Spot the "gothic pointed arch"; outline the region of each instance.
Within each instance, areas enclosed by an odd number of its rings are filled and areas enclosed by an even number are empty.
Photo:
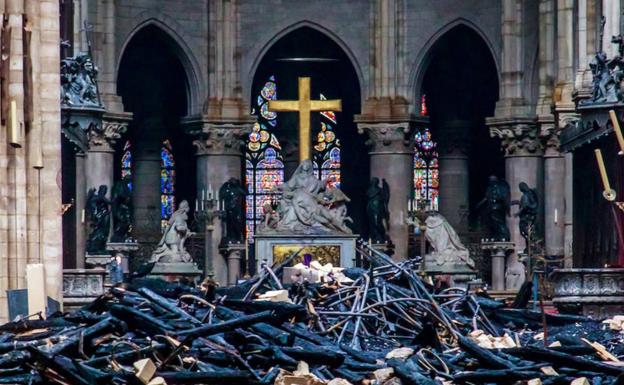
[[[183,68],[186,80],[186,88],[187,110],[185,114],[189,116],[201,113],[203,104],[206,98],[205,83],[200,65],[191,48],[186,42],[188,36],[183,32],[183,28],[173,19],[163,14],[151,12],[143,12],[135,18],[135,27],[126,35],[120,48],[120,52],[116,66],[116,71],[118,83],[123,59],[130,44],[135,38],[138,35],[144,34],[146,30],[151,33],[156,33],[155,37],[176,56]]]
[[[263,54],[255,64],[250,99],[252,111],[258,118],[258,122],[247,140],[247,182],[249,195],[247,213],[248,224],[255,225],[262,216],[262,206],[275,198],[266,194],[265,188],[288,178],[297,166],[298,128],[297,114],[268,112],[268,99],[291,100],[298,98],[298,77],[311,77],[311,95],[313,99],[342,99],[343,110],[339,112],[326,111],[311,114],[312,135],[310,139],[312,151],[311,157],[317,176],[329,185],[343,189],[351,197],[354,206],[365,205],[364,191],[368,172],[367,152],[364,145],[364,138],[358,134],[352,117],[360,111],[361,99],[359,75],[348,52],[330,36],[321,31],[320,26],[303,23],[284,31],[262,50]],[[266,166],[256,160],[268,154],[273,161],[270,171],[258,168]],[[351,210],[364,212],[363,208]]]

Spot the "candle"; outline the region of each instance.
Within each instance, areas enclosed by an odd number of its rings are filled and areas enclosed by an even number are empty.
[[[195,211],[198,211],[198,199],[195,199]]]
[[[9,134],[9,144],[13,147],[18,148],[22,147],[20,141],[20,134],[18,125],[19,125],[17,113],[17,104],[15,100],[10,100],[10,108],[8,120]]]
[[[554,223],[557,224],[558,222],[558,211],[556,208],[554,211]]]
[[[212,199],[213,195],[213,190],[211,184],[209,184],[208,189],[208,198],[209,200]]]
[[[249,245],[247,237],[245,240],[245,258],[248,263],[249,260]]]
[[[620,154],[624,154],[624,136],[623,136],[617,116],[614,110],[609,110],[609,113],[610,117],[616,136],[618,142],[620,147]]]
[[[411,213],[412,209],[412,200],[410,199],[408,199],[408,211],[410,211]]]
[[[607,192],[611,191],[611,188],[609,182],[608,177],[604,163],[603,157],[600,149],[595,149],[595,154],[597,161],[602,181],[604,191]]]
[[[84,208],[81,212],[81,223],[85,223],[85,210]]]
[[[205,189],[202,189],[202,203],[205,199]]]

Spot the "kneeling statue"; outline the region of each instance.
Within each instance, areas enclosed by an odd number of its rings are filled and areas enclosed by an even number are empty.
[[[436,213],[427,217],[425,221],[426,226],[426,230],[425,234],[427,241],[431,244],[433,251],[426,256],[428,265],[432,263],[440,267],[451,270],[457,267],[466,267],[474,271],[475,265],[474,261],[470,258],[468,249],[462,243],[459,237],[454,229],[442,215]]]
[[[152,254],[150,262],[183,263],[192,262],[192,258],[185,248],[184,244],[187,239],[195,234],[189,230],[187,223],[189,208],[188,201],[182,200],[179,207],[173,214],[169,220],[167,227],[156,249]]]

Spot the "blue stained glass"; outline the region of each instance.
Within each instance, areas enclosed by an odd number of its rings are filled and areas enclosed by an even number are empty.
[[[415,146],[413,182],[414,190],[414,197],[417,199],[426,199],[430,201],[433,210],[438,210],[439,175],[437,169],[438,165],[438,154],[436,150],[437,143],[433,141],[433,137],[429,129],[425,129],[415,134]]]
[[[166,227],[167,220],[171,217],[174,210],[175,200],[174,194],[175,192],[175,163],[171,149],[171,145],[169,141],[165,140],[161,149],[161,198],[161,223],[163,226],[163,231]]]
[[[247,239],[253,243],[253,236],[256,226],[262,219],[264,215],[263,203],[273,201],[277,194],[273,190],[276,184],[283,183],[283,165],[280,152],[281,148],[279,142],[271,130],[277,126],[277,113],[268,110],[268,100],[275,100],[277,96],[277,85],[273,75],[266,82],[255,99],[258,108],[252,113],[257,116],[257,121],[247,141],[246,154],[246,171],[245,176],[248,195],[246,201]]]

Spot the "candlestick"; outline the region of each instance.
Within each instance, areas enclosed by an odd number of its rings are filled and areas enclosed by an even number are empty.
[[[616,136],[618,142],[620,147],[620,151],[619,153],[620,155],[624,154],[624,136],[623,136],[617,116],[614,110],[609,110],[609,113],[610,117]]]
[[[245,238],[245,259],[248,264],[249,258],[249,243],[247,238]]]
[[[22,147],[20,140],[20,134],[18,118],[17,113],[17,104],[15,100],[10,100],[10,109],[8,118],[9,138],[9,144],[13,147],[18,148]]]
[[[601,151],[600,149],[595,149],[595,154],[597,161],[602,181],[603,185],[603,195],[607,200],[611,201],[615,200],[615,191],[611,189],[608,178]]]
[[[558,211],[556,208],[554,211],[554,223],[557,224],[558,224]]]

